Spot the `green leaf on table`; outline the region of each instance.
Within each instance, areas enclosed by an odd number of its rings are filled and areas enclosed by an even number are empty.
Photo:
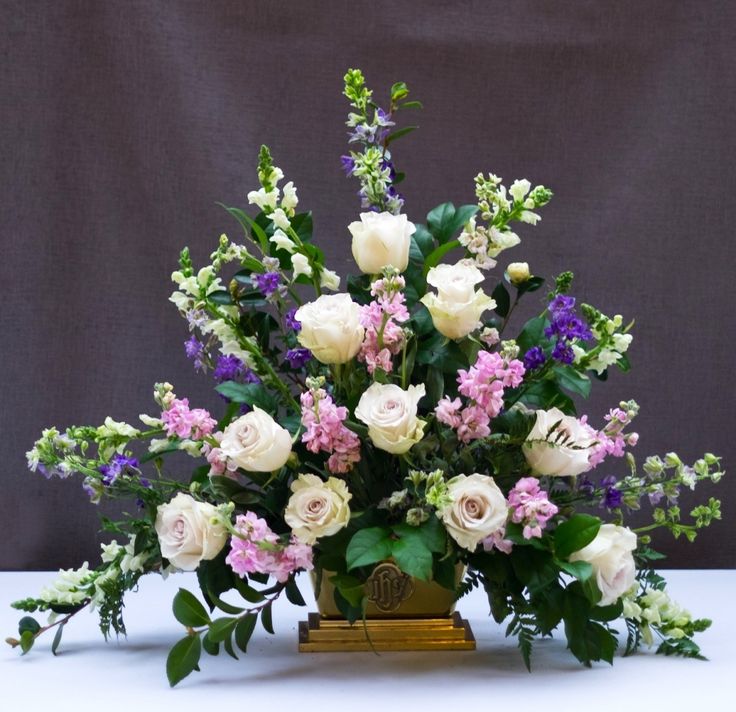
[[[39,632],[41,627],[37,620],[30,616],[25,616],[20,619],[18,626],[18,631],[20,635],[27,631],[34,635]]]
[[[177,621],[188,627],[197,627],[209,624],[210,619],[204,607],[196,597],[186,589],[180,588],[173,601],[172,606],[174,615]]]
[[[554,533],[555,551],[559,559],[567,559],[572,553],[580,550],[593,541],[600,530],[601,522],[600,518],[585,514],[576,514],[558,526]]]
[[[57,651],[61,641],[65,624],[66,623],[61,623],[58,627],[52,642],[51,651],[53,655],[57,655]]]
[[[169,683],[172,688],[197,668],[201,654],[201,643],[199,635],[189,635],[182,639],[173,646],[169,653],[166,664],[166,670]]]
[[[30,651],[33,646],[36,639],[34,633],[29,630],[24,630],[20,636],[20,641],[19,641],[23,656]]]
[[[346,551],[345,556],[348,570],[361,566],[372,564],[387,558],[391,555],[392,545],[390,533],[387,529],[378,526],[358,531],[351,539]]]

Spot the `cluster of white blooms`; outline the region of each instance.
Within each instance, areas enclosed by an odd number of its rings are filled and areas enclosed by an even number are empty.
[[[650,588],[648,592],[636,598],[626,596],[623,600],[623,617],[638,621],[644,642],[651,647],[654,643],[652,626],[656,627],[665,636],[672,639],[680,639],[688,635],[684,629],[692,622],[692,615],[671,599],[665,591]]]
[[[622,315],[616,315],[611,319],[588,305],[583,305],[583,311],[591,327],[591,331],[597,342],[597,346],[588,352],[580,345],[576,343],[571,345],[574,355],[576,364],[580,364],[601,374],[610,366],[618,363],[626,352],[633,340],[633,336],[627,332],[631,325],[623,328],[623,319]]]
[[[198,308],[205,297],[224,288],[219,277],[215,277],[215,269],[211,264],[199,270],[197,274],[186,275],[183,271],[177,270],[172,273],[171,278],[179,287],[178,291],[173,292],[169,300],[174,303],[183,314]]]
[[[60,570],[55,581],[42,589],[39,595],[39,599],[50,604],[61,604],[74,605],[84,602],[89,596],[89,590],[95,579],[95,572],[90,570],[86,561],[81,568],[77,569]]]

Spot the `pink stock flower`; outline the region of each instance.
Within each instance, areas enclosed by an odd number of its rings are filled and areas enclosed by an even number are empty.
[[[559,508],[549,500],[547,492],[540,489],[538,480],[533,477],[526,477],[519,480],[509,493],[508,502],[512,511],[511,520],[515,523],[523,524],[523,535],[525,539],[540,538],[548,520],[557,514]]]
[[[505,538],[505,526],[504,526],[481,541],[483,548],[486,552],[491,552],[494,548],[506,554],[510,554],[513,547],[513,542]]]
[[[312,570],[312,547],[301,543],[292,537],[288,545],[281,544],[279,538],[268,526],[265,520],[260,518],[254,512],[248,512],[244,515],[237,515],[235,528],[239,534],[231,538],[231,549],[226,558],[226,562],[240,577],[252,573],[262,573],[274,576],[278,582],[285,582],[292,573],[300,569]]]
[[[345,406],[336,406],[324,389],[314,389],[304,392],[300,397],[302,408],[301,423],[306,428],[301,440],[311,452],[316,453],[322,451],[330,454],[326,467],[333,473],[347,473],[360,458],[360,438],[343,424],[349,414]]]
[[[216,421],[210,416],[209,412],[203,409],[190,409],[188,399],[174,399],[169,407],[162,412],[161,418],[165,426],[167,435],[171,437],[175,435],[181,438],[190,438],[198,441],[211,434],[216,426]]]
[[[435,413],[438,421],[443,423],[456,430],[461,425],[462,421],[458,411],[462,408],[462,402],[457,396],[454,400],[450,400],[448,396],[444,396],[438,403],[435,409]]]
[[[460,415],[462,421],[457,430],[458,439],[464,443],[468,443],[472,440],[488,436],[490,433],[489,423],[490,419],[484,409],[477,405],[472,405],[465,408]]]
[[[631,423],[633,418],[625,411],[620,408],[614,408],[605,416],[606,424],[602,430],[598,431],[589,426],[591,434],[596,443],[589,458],[590,466],[594,468],[603,462],[608,456],[623,457],[627,446],[632,447],[636,445],[639,437],[637,433],[623,433],[624,428]],[[587,422],[584,415],[580,422]]]

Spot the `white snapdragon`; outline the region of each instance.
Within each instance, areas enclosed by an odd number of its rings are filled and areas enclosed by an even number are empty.
[[[258,190],[250,191],[247,195],[248,203],[257,205],[258,208],[265,213],[268,213],[275,209],[278,202],[279,191],[276,187],[267,192],[265,188],[261,188]]]
[[[517,179],[512,184],[509,191],[513,198],[515,203],[523,204],[525,196],[529,193],[531,187],[531,183],[525,179]]]
[[[336,272],[325,268],[323,268],[320,275],[320,287],[333,291],[339,290],[341,278]]]
[[[298,253],[293,255],[291,259],[294,275],[294,279],[301,275],[311,278],[314,273],[307,257],[300,253]]]
[[[81,603],[89,597],[88,587],[94,581],[94,571],[90,571],[88,562],[84,562],[81,568],[77,569],[59,570],[58,575],[55,581],[42,589],[39,595],[39,599],[47,603],[74,605]]]
[[[281,206],[288,215],[293,215],[298,203],[297,190],[292,181],[290,181],[283,186],[283,197],[281,202]]]
[[[283,230],[277,228],[270,240],[278,249],[282,249],[291,254],[295,251],[296,246],[292,240],[287,236]]]
[[[290,227],[290,222],[288,216],[282,208],[276,208],[270,216],[270,217],[276,227],[284,231],[288,230]]]

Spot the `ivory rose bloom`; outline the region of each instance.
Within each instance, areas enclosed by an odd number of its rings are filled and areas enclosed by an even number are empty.
[[[244,470],[256,472],[271,472],[280,469],[287,461],[291,452],[291,436],[288,431],[276,423],[271,416],[255,405],[252,411],[242,416],[228,425],[224,431],[219,449],[229,460]]]
[[[375,447],[394,454],[401,454],[406,452],[423,437],[425,422],[417,417],[418,402],[425,394],[425,384],[409,386],[408,390],[401,389],[398,385],[374,383],[362,394],[354,415],[368,426],[368,434]]]
[[[427,282],[437,289],[437,294],[429,292],[420,300],[430,312],[435,328],[447,338],[458,339],[465,337],[481,325],[480,317],[483,312],[496,306],[496,302],[480,289],[476,290],[475,285],[485,280],[482,272],[473,264],[461,262],[454,265],[441,264],[431,269],[427,276]]]
[[[522,447],[522,451],[528,463],[537,474],[555,476],[575,476],[590,469],[589,458],[595,441],[590,428],[572,416],[568,416],[556,407],[546,411],[537,409],[535,424]],[[554,431],[550,429],[559,422]]]
[[[531,275],[528,263],[524,262],[515,262],[509,264],[506,271],[511,282],[516,285],[521,284],[529,280]]]
[[[633,553],[637,545],[637,537],[629,528],[607,523],[602,525],[594,540],[584,548],[573,553],[569,558],[570,562],[583,561],[591,564],[596,580],[597,585],[602,594],[598,606],[604,606],[612,604],[635,584],[636,571]]]
[[[360,221],[353,222],[347,227],[353,237],[352,244],[353,256],[360,270],[367,274],[379,274],[384,267],[392,266],[402,272],[408,267],[411,234],[415,232],[416,228],[413,223],[409,222],[406,215],[396,215],[386,212],[367,212],[360,214]]]
[[[492,477],[476,473],[469,476],[460,475],[448,481],[448,494],[451,501],[440,509],[437,514],[442,520],[449,534],[462,547],[473,552],[480,541],[501,530],[505,525],[508,513],[507,501]]]
[[[350,517],[350,510],[348,504],[352,496],[343,480],[333,477],[324,482],[318,476],[311,474],[301,474],[291,485],[292,494],[287,505],[284,516],[286,522],[291,528],[294,535],[304,544],[312,545],[320,538],[334,534],[348,524]]]
[[[364,337],[364,329],[360,322],[360,306],[352,300],[348,294],[341,293],[332,295],[322,295],[316,300],[299,307],[294,316],[301,324],[301,330],[297,336],[301,345],[310,350],[317,360],[325,364],[342,364],[348,362],[358,353]]]
[[[212,520],[217,514],[217,509],[212,504],[199,502],[186,493],[179,493],[170,502],[158,506],[155,528],[158,536],[162,556],[170,561],[173,566],[184,571],[194,571],[201,561],[214,559],[226,543],[228,534],[223,524],[213,524]]]

